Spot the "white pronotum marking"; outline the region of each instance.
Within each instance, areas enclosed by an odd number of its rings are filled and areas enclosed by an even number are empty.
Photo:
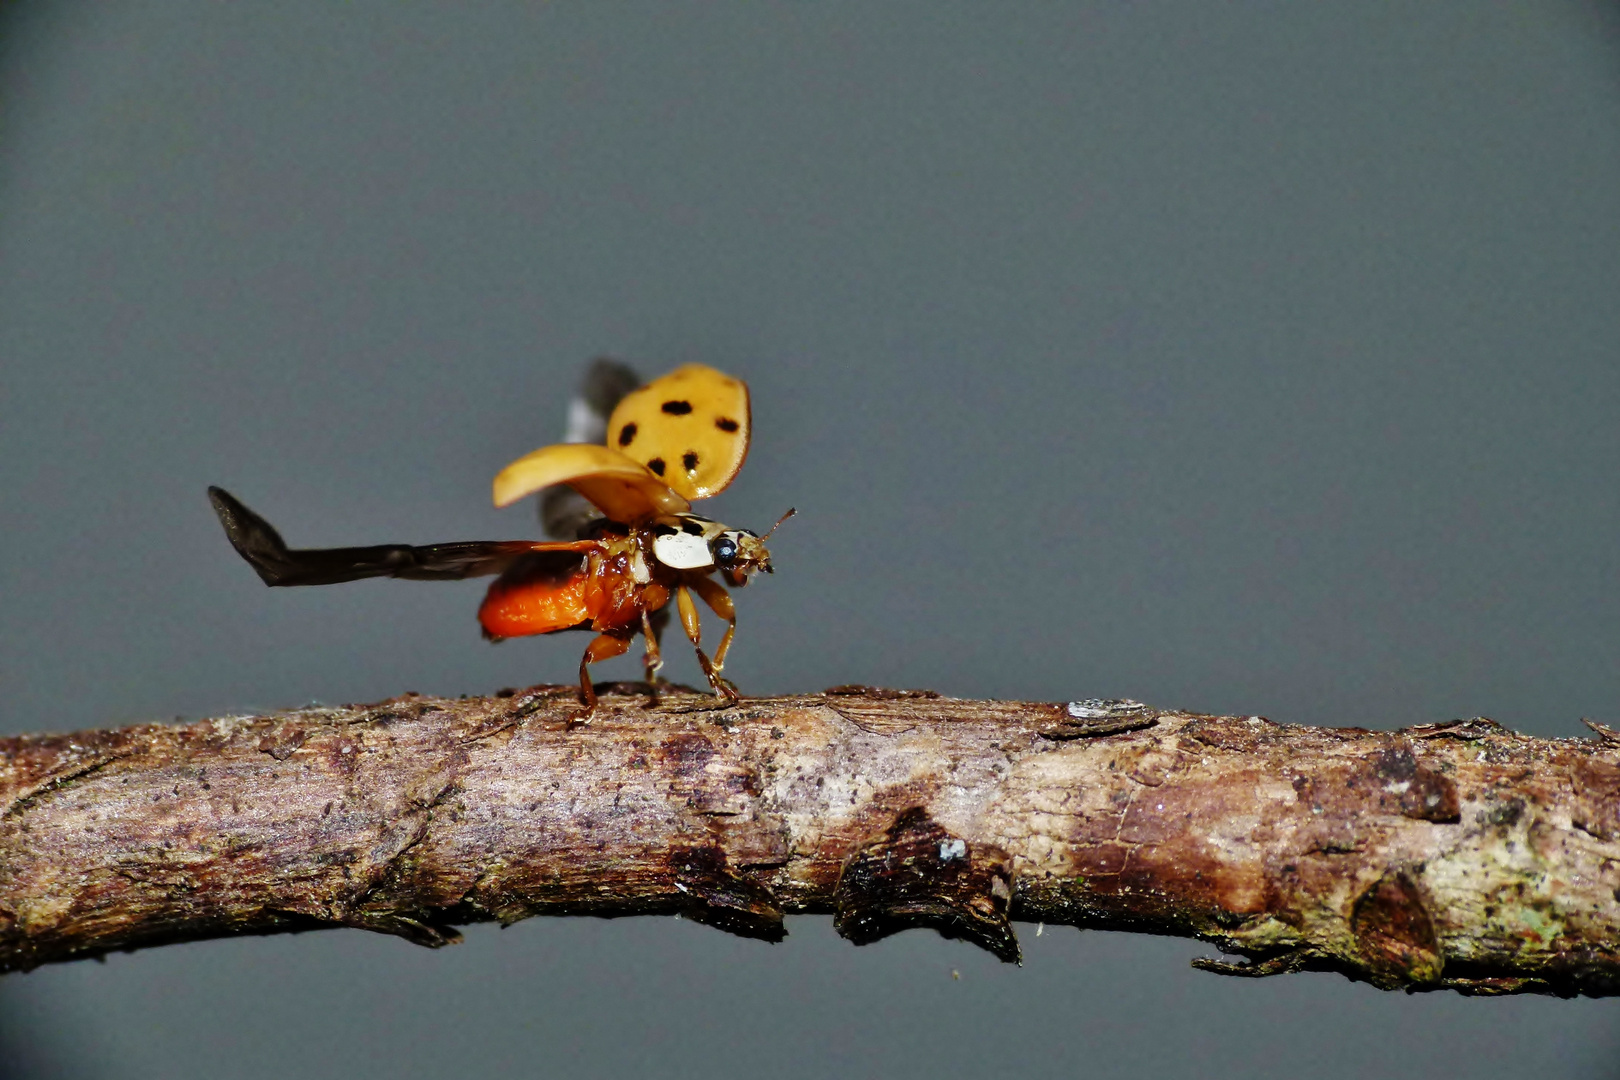
[[[712,566],[713,562],[709,547],[703,537],[682,532],[656,537],[653,546],[655,557],[663,564],[673,569],[698,569]]]

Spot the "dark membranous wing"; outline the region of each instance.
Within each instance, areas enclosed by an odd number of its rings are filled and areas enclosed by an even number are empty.
[[[453,580],[501,573],[518,560],[548,546],[529,541],[485,542],[462,542],[422,546],[394,545],[321,549],[289,549],[275,528],[229,493],[218,487],[209,487],[209,497],[230,542],[268,586],[324,585],[375,577],[389,577],[423,580]]]
[[[562,442],[605,444],[607,422],[613,411],[626,394],[642,385],[642,381],[632,368],[621,362],[606,358],[597,358],[588,365],[577,393],[570,402],[567,429]],[[556,485],[541,492],[539,498],[539,516],[546,535],[559,539],[569,540],[584,536],[592,523],[603,516],[601,512],[575,490],[565,485]]]

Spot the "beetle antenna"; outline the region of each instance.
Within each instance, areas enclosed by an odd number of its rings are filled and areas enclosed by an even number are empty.
[[[791,508],[785,512],[764,536],[759,539],[763,540],[769,538],[779,526],[789,518],[795,516],[796,512],[796,508]]]

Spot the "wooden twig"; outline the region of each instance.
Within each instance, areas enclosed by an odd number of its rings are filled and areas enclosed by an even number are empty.
[[[1199,936],[1235,958],[1199,962],[1207,970],[1250,977],[1325,968],[1387,988],[1601,995],[1620,991],[1620,743],[1526,738],[1480,718],[1391,732],[1282,726],[1258,717],[1212,717],[1111,700],[1054,704],[955,700],[933,694],[839,687],[818,695],[747,700],[730,709],[689,691],[666,692],[654,708],[630,684],[606,687],[595,723],[567,731],[575,690],[547,685],[491,698],[444,700],[411,695],[376,704],[0,741],[0,970],[162,943],[327,926],[366,927],[432,946],[456,941],[455,924],[553,914],[683,913],[738,934],[779,940],[784,913],[833,912],[839,932],[859,943],[922,924],[1018,959],[1011,919]]]

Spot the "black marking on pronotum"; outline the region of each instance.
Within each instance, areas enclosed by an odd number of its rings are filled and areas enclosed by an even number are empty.
[[[618,437],[618,443],[621,448],[630,445],[638,431],[636,423],[627,423],[622,427]]]
[[[663,412],[672,415],[685,415],[692,412],[692,406],[689,401],[681,400],[671,400],[663,403],[661,407]]]
[[[693,451],[688,451],[683,455],[682,462],[683,466],[687,472],[695,471],[699,462],[699,456]]]
[[[692,521],[684,521],[681,527],[684,532],[691,535],[701,535],[703,531],[702,526]]]
[[[654,530],[655,536],[666,536],[676,534],[679,530],[674,526],[664,523],[659,523],[654,526]]]
[[[648,468],[657,475],[662,476],[666,470],[666,464],[662,458],[653,458],[648,463]]]
[[[738,431],[740,426],[737,421],[728,417],[720,417],[715,422],[717,428],[728,433]]]

